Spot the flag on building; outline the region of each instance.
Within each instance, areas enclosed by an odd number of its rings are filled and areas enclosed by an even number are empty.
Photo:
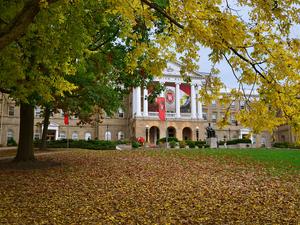
[[[69,119],[68,114],[64,114],[64,123],[65,125],[69,125]]]
[[[156,101],[158,105],[158,108],[159,118],[161,121],[165,121],[166,117],[165,101],[165,98],[163,97],[157,97]]]

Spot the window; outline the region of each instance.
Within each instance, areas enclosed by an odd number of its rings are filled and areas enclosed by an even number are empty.
[[[231,114],[230,116],[230,120],[232,124],[235,124],[236,123],[235,114]]]
[[[40,133],[36,133],[35,131],[34,136],[34,140],[36,140],[40,139]]]
[[[124,118],[124,112],[122,108],[119,108],[118,111],[118,117],[120,118]]]
[[[118,140],[123,140],[124,138],[124,132],[123,131],[119,131],[118,134]]]
[[[15,113],[14,110],[15,112],[15,107],[13,106],[9,106],[8,111],[9,116],[14,116],[15,114]]]
[[[66,139],[66,132],[62,131],[59,133],[59,139]]]
[[[35,117],[40,118],[41,114],[41,109],[38,105],[35,109]]]
[[[7,132],[7,141],[10,141],[14,139],[14,134],[12,130],[10,128]]]
[[[203,120],[207,120],[207,111],[204,111],[202,112]]]
[[[213,112],[211,116],[212,122],[216,122],[217,120],[217,113],[215,112]]]
[[[111,140],[111,133],[112,132],[108,131],[106,132],[105,133],[105,140],[108,140],[106,141]]]
[[[72,140],[78,140],[78,133],[77,132],[73,132],[72,135]]]
[[[245,107],[245,101],[240,101],[240,109],[244,109]]]
[[[230,107],[233,109],[235,109],[235,101],[232,101]]]
[[[91,133],[87,132],[85,134],[85,140],[91,140],[92,138]]]
[[[212,107],[216,107],[216,101],[214,100],[212,100],[212,104],[211,102]]]

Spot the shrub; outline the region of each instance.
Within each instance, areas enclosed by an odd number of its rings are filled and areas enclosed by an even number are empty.
[[[237,139],[229,140],[225,143],[227,143],[227,145],[232,145],[242,143],[251,143],[251,140],[249,139],[244,138],[242,139]]]
[[[184,141],[180,141],[179,144],[180,148],[185,148],[186,146],[186,142]]]
[[[95,150],[113,150],[116,148],[117,142],[111,141],[91,140],[71,140],[70,138],[69,143],[69,147],[72,148],[92,149]],[[47,141],[47,147],[52,148],[67,148],[67,139],[61,139],[63,140]],[[41,140],[35,140],[34,142],[34,146],[37,147],[39,147],[41,142]]]
[[[206,142],[204,141],[196,141],[195,144],[198,148],[202,148],[204,146],[205,148]]]
[[[289,146],[290,145],[286,142],[276,142],[278,143],[274,143],[273,146],[273,147],[280,148],[288,148]]]
[[[141,146],[139,142],[135,141],[133,141],[132,144],[132,148],[139,148]]]
[[[224,145],[225,143],[225,141],[220,141],[219,140],[218,145]]]
[[[175,148],[177,143],[175,140],[173,140],[169,142],[171,148]]]
[[[164,143],[166,142],[166,137],[162,138],[156,141],[158,142],[155,144]],[[175,141],[175,142],[179,142],[177,138],[175,137],[169,137],[168,140],[168,142]]]
[[[7,142],[7,146],[17,146],[17,145],[16,141],[12,138],[10,139],[8,139]]]
[[[280,148],[290,148],[299,149],[300,147],[300,145],[295,143],[281,142],[276,142],[278,143],[274,143],[273,146],[273,147]]]
[[[188,140],[187,142],[186,140],[186,142],[190,149],[191,148],[195,148],[196,144],[195,141]]]

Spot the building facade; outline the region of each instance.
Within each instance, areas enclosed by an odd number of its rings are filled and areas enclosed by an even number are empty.
[[[200,102],[198,93],[201,86],[203,76],[208,75],[204,73],[195,72],[189,75],[191,82],[187,83],[183,80],[180,74],[180,65],[176,63],[169,63],[163,77],[157,77],[153,82],[158,82],[165,87],[165,91],[159,95],[166,98],[166,121],[160,121],[158,117],[158,107],[156,103],[149,101],[152,90],[151,85],[147,87],[139,87],[133,88],[129,96],[124,97],[124,106],[117,111],[113,117],[105,117],[101,123],[91,125],[77,126],[78,119],[72,116],[69,120],[69,125],[65,126],[63,112],[55,114],[51,117],[48,134],[48,139],[55,140],[68,138],[75,139],[122,140],[132,140],[138,137],[143,137],[149,145],[155,146],[158,139],[165,137],[175,137],[181,140],[206,140],[206,129],[209,125],[215,129],[218,140],[230,140],[244,137],[251,133],[250,129],[243,127],[236,121],[235,116],[238,111],[245,106],[240,102],[234,102],[230,107],[230,125],[223,129],[219,129],[216,125],[217,120],[225,115],[226,106],[220,104],[216,101],[211,102],[208,106]],[[19,107],[3,93],[0,98],[1,108],[0,145],[6,146],[7,140],[12,139],[18,141],[19,129]],[[251,135],[252,142],[255,147],[266,146],[270,146],[271,140],[269,133],[264,133],[257,135]],[[34,138],[41,138],[43,126],[42,128],[41,108],[35,108],[35,117]]]

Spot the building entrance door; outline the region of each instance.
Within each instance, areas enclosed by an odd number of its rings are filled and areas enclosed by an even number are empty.
[[[160,132],[158,127],[154,126],[152,127],[151,127],[149,132],[150,140],[150,144],[156,144],[157,140],[159,140],[160,136]]]

